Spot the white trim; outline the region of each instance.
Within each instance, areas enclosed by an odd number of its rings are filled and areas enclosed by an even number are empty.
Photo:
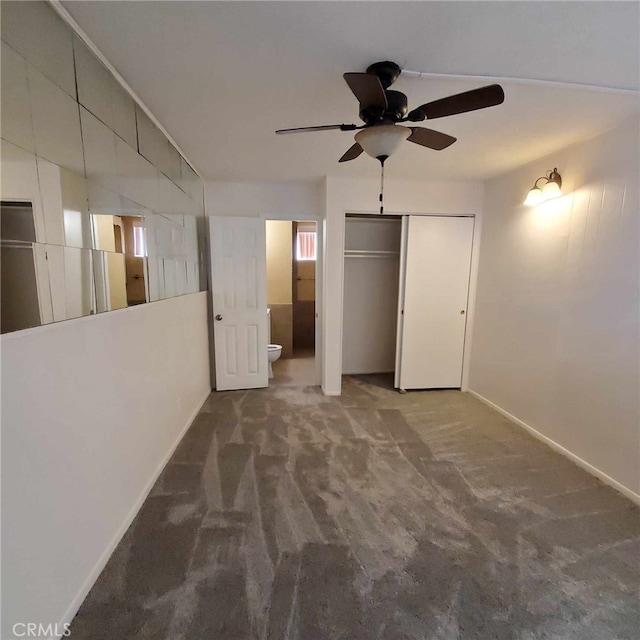
[[[324,350],[323,355],[323,365],[321,385],[324,396],[342,396],[342,390],[343,331],[344,323],[344,254],[347,214],[353,212],[363,212],[350,209],[343,209],[339,221],[330,219],[327,206],[323,235],[323,284],[326,292],[326,284],[331,281],[327,272],[330,262],[327,258],[329,251],[335,252],[335,266],[339,268],[340,273],[334,284],[339,285],[339,297],[337,296],[338,290],[334,293],[337,309],[335,314],[339,321],[339,335],[337,355],[338,365],[335,370],[339,375],[332,386],[326,379],[328,372],[325,362],[329,359],[329,342],[326,338],[326,333],[323,337]],[[330,226],[339,226],[341,240],[339,244],[335,239],[332,245],[327,241],[327,234]],[[327,330],[328,320],[323,316],[323,332]],[[363,213],[372,214],[376,212],[364,211]]]
[[[123,77],[94,43],[78,23],[64,6],[60,0],[47,0],[51,7],[59,16],[76,34],[110,72],[122,87],[161,131],[189,165],[202,180],[204,179],[196,167],[191,161],[169,133],[139,97]]]
[[[467,391],[469,384],[471,359],[476,307],[477,301],[477,290],[479,269],[480,249],[483,219],[484,217],[482,210],[479,215],[474,215],[474,224],[468,295],[466,328],[463,355],[461,386],[461,391]]]
[[[513,422],[527,431],[533,436],[554,450],[567,458],[592,475],[596,477],[611,487],[615,489],[636,504],[640,505],[640,495],[609,476],[605,473],[542,433],[475,391],[469,389],[466,391]]]
[[[310,222],[320,223],[324,221],[324,217],[320,214],[302,213],[280,212],[265,212],[261,211],[257,216],[240,216],[243,217],[258,217],[266,221],[268,220],[275,221],[287,221]],[[213,217],[218,214],[214,214],[209,217]],[[316,226],[316,231],[318,230]]]
[[[147,484],[142,491],[121,525],[92,569],[58,625],[58,629],[64,629],[64,624],[71,623],[77,612],[105,567],[107,563],[144,503],[160,475],[176,450],[182,439],[200,411],[212,391],[208,388],[206,393],[178,435],[175,441]]]

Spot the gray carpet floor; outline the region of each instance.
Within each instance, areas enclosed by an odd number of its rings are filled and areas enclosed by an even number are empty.
[[[383,376],[345,377],[342,397],[324,397],[318,388],[275,387],[270,389],[211,394],[71,625],[73,640],[274,640],[577,639],[638,639],[640,626],[640,509],[469,395],[454,391],[395,393]]]

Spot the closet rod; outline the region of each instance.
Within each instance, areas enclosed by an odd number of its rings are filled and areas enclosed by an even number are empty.
[[[33,244],[37,243],[31,241],[13,240],[1,240],[0,246],[7,249],[11,248],[26,249],[32,250]],[[39,244],[44,244],[43,242]]]
[[[398,257],[399,253],[394,256],[392,255],[345,255],[345,258],[354,259],[388,259]]]
[[[399,254],[399,250],[385,250],[363,249],[345,249],[345,254]]]
[[[399,251],[386,251],[364,250],[345,250],[344,254],[344,258],[351,257],[359,258],[357,257],[372,258],[382,258],[399,257]]]

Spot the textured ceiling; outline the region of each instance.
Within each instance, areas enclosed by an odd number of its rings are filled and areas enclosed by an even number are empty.
[[[637,90],[625,94],[503,80],[506,102],[497,108],[430,121],[429,126],[458,137],[458,143],[439,153],[408,143],[387,163],[388,177],[459,179],[484,179],[607,129],[639,109],[639,3],[631,2],[94,2],[64,2],[64,6],[167,129],[206,179],[248,181],[310,180],[325,175],[376,177],[377,163],[366,156],[340,165],[337,160],[353,142],[353,133],[335,131],[284,136],[273,135],[276,128],[358,122],[357,103],[341,77],[344,71],[364,71],[371,62],[392,59],[403,68],[435,74],[491,76],[582,84]],[[401,77],[393,87],[408,94],[410,107],[491,82],[450,77]]]

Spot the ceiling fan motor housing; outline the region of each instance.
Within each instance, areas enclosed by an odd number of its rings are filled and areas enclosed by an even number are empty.
[[[386,89],[385,93],[387,100],[387,106],[386,110],[373,106],[366,106],[360,110],[359,114],[361,119],[368,125],[385,122],[398,122],[408,113],[408,101],[406,95],[397,91]]]
[[[389,61],[381,61],[383,62],[378,62],[371,65],[367,68],[366,73],[374,75],[378,77],[383,87],[386,89],[397,80],[401,72],[401,68],[396,63]]]

